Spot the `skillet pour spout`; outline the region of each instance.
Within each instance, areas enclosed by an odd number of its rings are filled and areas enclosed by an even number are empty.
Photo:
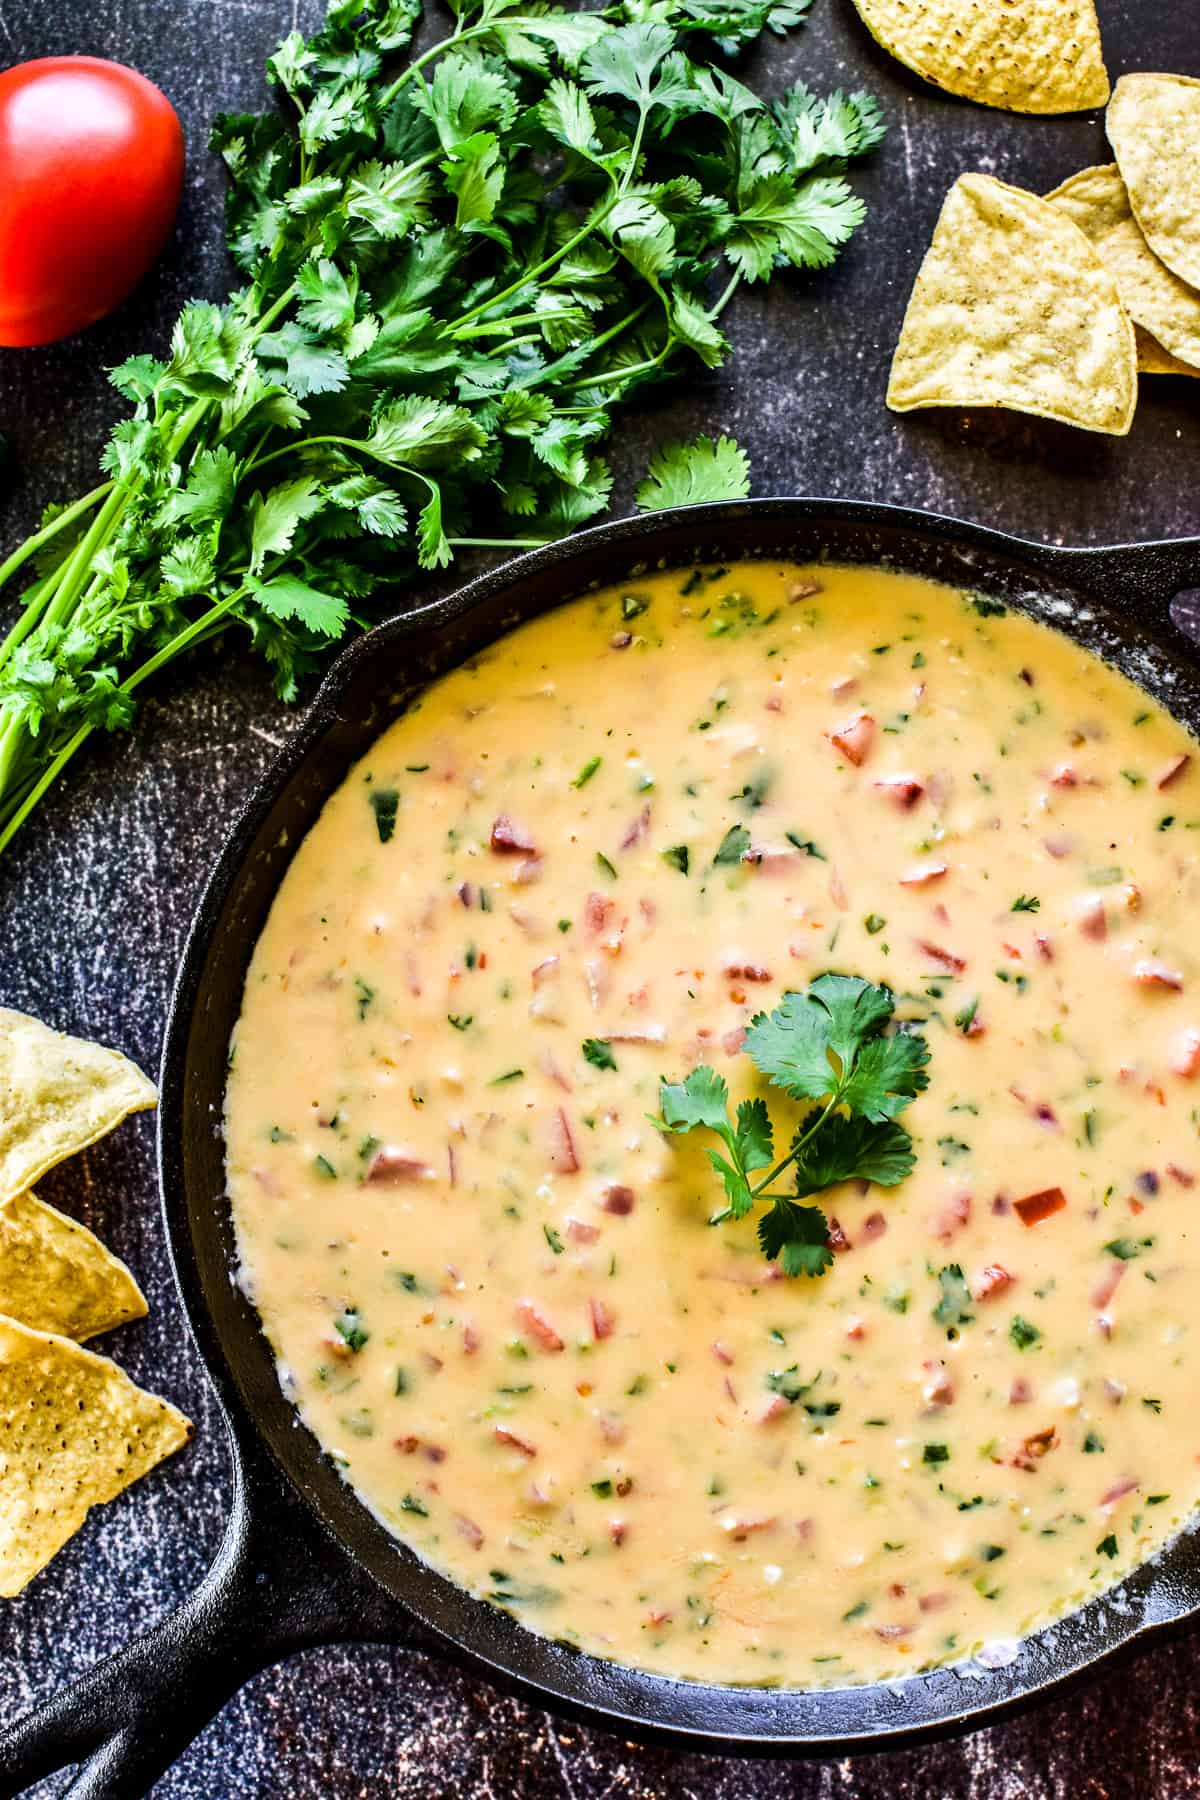
[[[992,1658],[915,1674],[893,1683],[813,1690],[700,1685],[601,1661],[524,1630],[511,1617],[454,1586],[392,1538],[340,1477],[286,1400],[254,1308],[230,1275],[236,1259],[220,1137],[228,1046],[251,952],[294,850],[352,764],[422,687],[524,620],[594,588],[655,570],[749,558],[885,566],[978,591],[1046,621],[1119,668],[1192,730],[1200,735],[1200,539],[1094,549],[1041,546],[943,517],[871,504],[810,499],[777,499],[682,509],[599,527],[506,564],[447,598],[383,624],[343,652],[229,838],[199,906],[181,965],[167,1025],[159,1122],[159,1161],[165,1224],[182,1302],[227,1416],[235,1470],[233,1507],[223,1546],[200,1589],[171,1617],[0,1736],[0,1800],[67,1765],[84,1764],[67,1793],[75,1800],[132,1800],[146,1793],[232,1693],[255,1671],[303,1647],[334,1641],[384,1641],[443,1656],[540,1706],[623,1735],[727,1754],[848,1756],[978,1727],[1081,1678],[1103,1659],[1189,1621],[1200,1608],[1200,1551],[1190,1529],[1108,1595]]]

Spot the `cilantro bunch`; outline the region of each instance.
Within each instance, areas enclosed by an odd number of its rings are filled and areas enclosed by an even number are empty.
[[[821,1207],[798,1203],[842,1182],[861,1178],[889,1188],[902,1182],[916,1165],[910,1136],[896,1118],[928,1084],[929,1051],[923,1036],[909,1029],[887,1030],[895,1012],[892,992],[856,977],[830,973],[817,978],[804,993],[787,993],[772,1013],[756,1015],[747,1031],[743,1048],[770,1083],[796,1102],[813,1102],[796,1127],[787,1154],[776,1162],[772,1121],[763,1097],[742,1100],[731,1123],[727,1081],[707,1065],[696,1068],[680,1083],[661,1082],[659,1129],[676,1135],[703,1128],[718,1135],[724,1149],[706,1149],[708,1159],[723,1181],[727,1203],[709,1222],[743,1218],[759,1202],[771,1202],[756,1226],[764,1256],[779,1261],[788,1275],[821,1276],[832,1263],[828,1221]],[[770,1191],[787,1169],[794,1168],[793,1195]],[[770,1172],[756,1183],[750,1177],[765,1168]]]
[[[820,100],[798,85],[768,104],[713,60],[801,22],[812,0],[620,0],[599,13],[552,9],[542,0],[458,0],[448,34],[412,55],[420,0],[331,0],[324,27],[308,42],[293,31],[268,62],[279,110],[217,118],[212,140],[229,170],[228,243],[245,283],[224,306],[191,303],[178,318],[165,360],[136,355],[110,376],[132,413],[115,428],[103,457],[105,480],[72,505],[47,511],[40,530],[0,563],[0,583],[33,577],[0,653],[0,851],[92,731],[129,725],[138,688],[167,662],[236,628],[266,657],[285,699],[329,644],[391,606],[398,583],[448,564],[459,546],[529,547],[569,533],[606,506],[612,478],[602,452],[616,407],[694,358],[713,369],[729,354],[720,318],[740,283],[830,263],[864,216],[840,171],[883,136],[876,103],[863,93]],[[638,497],[649,508],[747,492],[747,465],[736,444],[701,442],[662,453]]]

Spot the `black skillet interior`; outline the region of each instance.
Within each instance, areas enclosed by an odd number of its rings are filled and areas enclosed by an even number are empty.
[[[662,1736],[721,1751],[846,1754],[960,1729],[1071,1680],[1102,1656],[1200,1608],[1200,1556],[1190,1533],[1129,1579],[1116,1597],[1093,1602],[993,1667],[935,1671],[886,1685],[806,1692],[686,1684],[599,1661],[532,1634],[419,1563],[363,1508],[285,1400],[255,1312],[231,1277],[235,1258],[220,1135],[226,1052],[250,953],[295,847],[350,766],[420,687],[521,621],[597,585],[631,579],[649,570],[750,557],[890,566],[980,591],[1046,619],[1123,669],[1195,731],[1200,732],[1200,674],[1186,597],[1171,610],[1172,596],[1200,584],[1200,541],[1093,551],[1049,549],[920,513],[839,502],[780,500],[697,508],[601,527],[488,574],[454,597],[383,625],[343,654],[227,846],[200,907],[181,968],[165,1050],[160,1135],[164,1205],[181,1291],[200,1346],[242,1447],[238,1503],[225,1558],[177,1638],[194,1629],[210,1649],[230,1640],[219,1619],[231,1591],[260,1641],[214,1688],[214,1707],[250,1667],[319,1637],[411,1636],[411,1618],[432,1629],[432,1646],[560,1710],[636,1735]],[[282,1489],[304,1549],[287,1563],[282,1530],[261,1528]],[[95,1797],[139,1792],[120,1776],[71,1789]],[[49,1766],[44,1744],[22,1763],[27,1778]],[[298,1587],[321,1596],[304,1624]],[[194,1664],[197,1651],[164,1643],[164,1653]],[[20,1741],[0,1733],[0,1794],[6,1793],[3,1749]],[[101,1741],[95,1730],[72,1740],[86,1749]]]

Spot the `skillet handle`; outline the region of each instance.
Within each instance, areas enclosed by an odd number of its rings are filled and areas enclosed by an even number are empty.
[[[1187,640],[1193,652],[1200,647],[1200,538],[1182,538],[1100,548],[1057,548],[1052,551],[1052,567],[1070,581],[1094,593],[1098,599],[1136,605],[1152,628],[1167,638],[1177,633]]]
[[[235,1453],[235,1501],[222,1545],[202,1584],[177,1611],[16,1723],[0,1731],[0,1800],[13,1800],[30,1785],[73,1764],[83,1764],[61,1800],[141,1800],[250,1676],[300,1649],[335,1641],[399,1641],[414,1648],[436,1648],[328,1538],[273,1471],[253,1453],[248,1464]]]

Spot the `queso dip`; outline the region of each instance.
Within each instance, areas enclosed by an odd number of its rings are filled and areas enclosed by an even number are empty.
[[[1018,1637],[1110,1585],[1177,1531],[1200,1496],[1200,1185],[1200,776],[1186,732],[1121,676],[1043,625],[949,589],[887,572],[762,564],[650,576],[542,616],[428,689],[350,774],[297,852],[254,954],[233,1046],[227,1105],[228,1176],[245,1280],[300,1414],[368,1507],[425,1560],[534,1629],[600,1655],[686,1678],[808,1686],[893,1677]],[[849,1184],[823,1195],[837,1253],[822,1279],[790,1279],[758,1253],[753,1221],[709,1223],[724,1198],[699,1142],[657,1131],[659,1082],[711,1063],[739,1098],[767,1090],[741,1046],[748,1020],[829,969],[888,985],[930,1046],[930,1085],[906,1113],[917,1167],[896,1189]]]

